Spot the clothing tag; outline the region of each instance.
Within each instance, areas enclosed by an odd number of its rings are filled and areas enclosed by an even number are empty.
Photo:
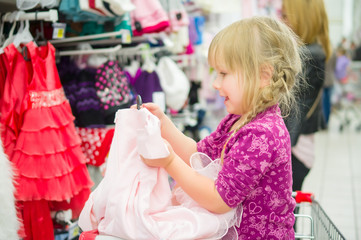
[[[79,238],[80,233],[80,229],[77,223],[77,221],[73,223],[69,226],[68,234],[69,232],[68,236],[68,239],[70,240],[77,239],[78,236]]]
[[[153,92],[152,96],[153,102],[159,106],[164,113],[165,111],[165,96],[164,92]]]
[[[135,21],[134,26],[135,24],[135,27],[138,32],[142,31],[142,27],[140,22],[139,21]]]
[[[181,14],[180,12],[176,14],[176,18],[178,21],[182,19],[182,12]]]
[[[122,32],[123,32],[121,36],[122,42],[123,43],[127,44],[131,43],[131,35],[129,30],[127,29],[123,29]]]
[[[52,38],[55,39],[61,39],[65,37],[65,35],[66,23],[53,23],[53,33]]]
[[[174,43],[173,42],[168,36],[168,35],[163,32],[159,33],[159,34],[162,40],[164,45],[168,48],[172,48],[174,47]]]

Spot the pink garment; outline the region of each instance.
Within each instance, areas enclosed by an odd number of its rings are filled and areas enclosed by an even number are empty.
[[[131,17],[131,21],[133,36],[139,36],[148,33],[154,33],[163,31],[170,26],[170,22],[166,12],[163,8],[159,1],[160,0],[132,0],[132,3],[137,7],[130,13]]]
[[[159,119],[144,108],[140,110],[130,109],[119,109],[115,118],[115,131],[110,150],[105,177],[90,196],[84,207],[79,219],[79,225],[83,231],[98,230],[100,235],[109,235],[125,239],[214,239],[221,238],[226,234],[229,239],[237,239],[235,228],[227,232],[228,228],[232,227],[239,218],[240,211],[235,209],[225,214],[213,214],[202,208],[179,188],[175,192],[175,196],[180,205],[175,206],[171,204],[172,194],[169,184],[167,172],[162,168],[151,168],[145,165],[139,157],[139,153],[148,158],[158,158],[167,156],[169,153],[161,137]],[[204,167],[204,157],[195,157],[195,161],[200,160],[194,168],[202,174],[202,169],[208,168],[208,173],[212,172],[216,174],[219,169],[216,165],[209,167]],[[213,162],[209,158],[208,163]]]

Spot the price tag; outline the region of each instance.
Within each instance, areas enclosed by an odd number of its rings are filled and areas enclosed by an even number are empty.
[[[122,42],[123,43],[127,44],[131,43],[131,35],[129,30],[128,29],[124,29],[122,30],[123,32],[121,36]]]
[[[68,238],[70,240],[77,239],[78,236],[79,238],[80,233],[80,229],[78,225],[78,222],[77,221],[73,223],[69,226],[69,230],[68,233],[69,231]]]
[[[65,35],[66,23],[54,23],[53,26],[53,34],[52,38],[55,39],[61,39],[65,37]]]
[[[165,100],[165,96],[164,92],[153,92],[152,97],[154,103],[158,105],[163,112],[165,112],[166,104]]]

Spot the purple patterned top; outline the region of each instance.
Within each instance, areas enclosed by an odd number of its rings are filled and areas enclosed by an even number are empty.
[[[240,239],[295,239],[293,230],[295,201],[292,194],[291,144],[289,134],[282,118],[279,106],[275,105],[266,110],[242,128],[231,138],[226,147],[223,166],[215,182],[216,187],[222,198],[232,209],[242,203],[243,211],[241,224],[237,230]],[[213,159],[220,158],[223,146],[231,134],[230,127],[239,119],[239,115],[228,114],[221,122],[215,131],[197,144],[198,151],[206,154]]]

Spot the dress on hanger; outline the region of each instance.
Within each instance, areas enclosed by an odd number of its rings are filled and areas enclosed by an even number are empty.
[[[26,61],[22,55],[11,42],[4,50],[4,54],[1,55],[4,70],[4,87],[1,99],[1,136],[4,148],[4,152],[11,158],[16,140],[20,130],[21,122],[21,103],[25,95],[26,89],[26,83],[30,80],[32,73],[32,68],[31,63]]]
[[[21,210],[26,235],[26,239],[44,239],[48,240],[54,238],[53,225],[49,211],[54,211],[71,209],[73,220],[78,217],[82,208],[90,193],[90,189],[93,184],[91,180],[85,164],[85,158],[80,146],[81,141],[75,129],[74,120],[69,103],[66,98],[61,84],[55,63],[55,49],[49,42],[44,46],[37,47],[33,41],[25,45],[29,51],[30,61],[25,61],[21,53],[12,45],[4,51],[9,59],[10,70],[8,74],[9,85],[8,89],[10,93],[8,101],[15,107],[12,112],[8,113],[8,126],[16,126],[15,138],[11,139],[14,146],[9,157],[13,163],[18,175],[15,196]],[[6,108],[2,105],[2,112],[6,113]],[[17,95],[18,90],[22,93]]]
[[[58,201],[69,200],[76,195],[83,191],[87,191],[91,187],[92,183],[86,170],[85,159],[80,147],[81,140],[77,134],[73,123],[74,117],[72,114],[69,102],[66,99],[55,64],[55,48],[49,43],[44,46],[36,47],[34,42],[30,42],[26,45],[29,51],[33,68],[33,76],[31,82],[27,85],[26,96],[22,104],[22,126],[16,144],[12,158],[12,160],[17,166],[21,175],[17,194],[18,198],[23,201],[45,199],[51,201]]]
[[[4,49],[4,53],[0,55],[1,63],[1,72],[0,79],[2,88],[0,98],[0,124],[1,130],[0,134],[4,152],[9,161],[16,143],[16,139],[19,132],[20,124],[21,101],[22,101],[26,90],[24,82],[27,82],[31,76],[31,65],[25,61],[21,53],[20,53],[12,43],[5,48]],[[20,206],[16,203],[17,217],[19,220],[18,236],[22,238],[25,237],[24,228],[21,220],[22,218]],[[14,165],[12,165],[14,174],[14,182],[16,182],[17,171]]]

